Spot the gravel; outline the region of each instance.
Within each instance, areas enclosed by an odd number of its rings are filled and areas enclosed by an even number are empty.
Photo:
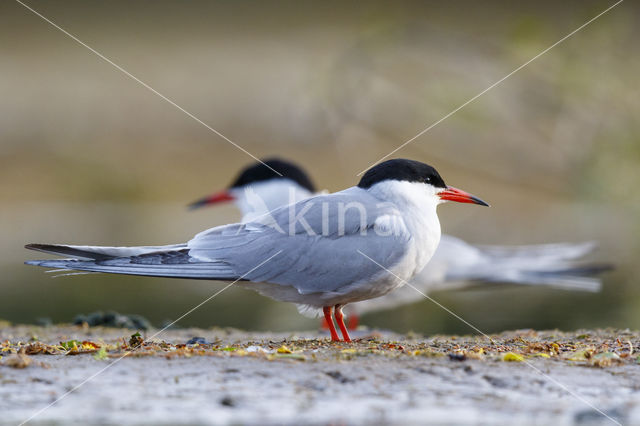
[[[5,325],[0,327],[3,358],[0,362],[0,424],[17,424],[32,417],[31,424],[83,423],[106,424],[512,424],[640,424],[640,367],[633,349],[640,345],[640,334],[626,330],[582,330],[572,333],[524,330],[491,335],[491,341],[481,336],[425,336],[359,331],[360,340],[352,344],[331,342],[320,332],[307,332],[284,334],[253,333],[236,330],[172,329],[150,339],[154,332],[149,330],[141,347],[132,335],[136,330],[64,325],[44,327]],[[73,339],[77,342],[64,348],[58,344]],[[45,348],[54,355],[43,355]]]

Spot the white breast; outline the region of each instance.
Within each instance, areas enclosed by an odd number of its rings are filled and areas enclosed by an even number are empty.
[[[407,253],[403,260],[392,271],[405,280],[411,279],[425,267],[435,252],[440,240],[441,232],[440,223],[437,215],[436,208],[440,201],[436,194],[437,190],[433,186],[424,184],[404,181],[385,181],[372,186],[369,191],[374,195],[382,200],[394,203],[402,213],[403,225],[412,237]],[[391,219],[384,216],[378,219],[381,227],[391,227],[400,225],[392,223]]]

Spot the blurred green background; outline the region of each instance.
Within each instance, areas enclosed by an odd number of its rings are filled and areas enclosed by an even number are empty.
[[[356,184],[358,172],[614,3],[605,1],[535,2],[528,5],[505,2],[379,2],[345,5],[341,3],[163,2],[29,1],[32,7],[255,155],[287,157],[307,166],[318,186],[334,191]],[[42,269],[23,265],[23,260],[41,257],[22,248],[28,242],[122,245],[161,244],[185,241],[200,230],[239,219],[233,206],[187,212],[186,203],[227,185],[239,169],[253,160],[14,1],[0,4],[0,319],[30,323],[41,317],[70,322],[76,314],[108,309],[144,315],[157,325],[177,317],[222,287],[220,283],[119,276],[88,275],[53,279]],[[640,327],[639,245],[640,229],[640,66],[638,4],[626,1],[394,155],[425,161],[436,166],[448,182],[490,201],[490,210],[449,204],[439,209],[444,232],[481,244],[517,244],[596,240],[601,246],[591,259],[615,262],[617,270],[605,275],[602,293],[586,294],[534,288],[518,288],[435,293],[431,296],[486,332],[517,328]],[[317,328],[316,321],[299,316],[293,305],[275,302],[248,291],[231,288],[181,321],[182,326],[229,326],[260,330],[296,330]],[[365,324],[402,331],[465,333],[472,331],[428,300],[396,310],[364,317]]]

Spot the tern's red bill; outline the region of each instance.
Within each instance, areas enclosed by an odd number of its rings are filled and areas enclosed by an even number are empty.
[[[188,205],[190,209],[194,209],[202,207],[207,205],[219,203],[224,202],[233,201],[235,198],[228,190],[223,190],[212,195],[205,197],[194,202]]]
[[[477,197],[464,191],[454,187],[448,186],[447,188],[439,192],[438,195],[442,200],[452,201],[464,203],[471,203],[480,205],[485,206],[489,206],[489,204]]]

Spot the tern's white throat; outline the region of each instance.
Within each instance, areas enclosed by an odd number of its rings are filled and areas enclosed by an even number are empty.
[[[441,229],[436,207],[442,202],[438,196],[439,189],[429,184],[417,182],[386,180],[372,186],[367,190],[382,201],[391,202],[402,212],[405,225],[415,241],[415,251],[417,270],[419,271],[428,263],[435,251],[440,241]]]

